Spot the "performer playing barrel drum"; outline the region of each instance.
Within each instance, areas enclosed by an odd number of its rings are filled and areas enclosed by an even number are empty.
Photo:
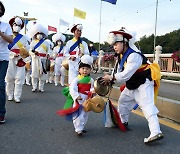
[[[17,103],[19,103],[21,102],[20,98],[21,98],[22,91],[22,87],[24,83],[25,79],[25,58],[29,56],[29,52],[28,54],[29,49],[29,45],[27,40],[26,37],[19,33],[20,31],[24,26],[23,20],[22,19],[18,17],[13,17],[15,18],[10,19],[9,24],[11,25],[13,32],[13,43],[9,44],[8,48],[11,50],[9,58],[9,64],[6,76],[6,81],[7,85],[6,86],[6,90],[9,102],[10,101],[12,101],[14,97],[14,101]]]
[[[44,87],[45,81],[47,76],[45,75],[47,74],[46,69],[46,63],[47,57],[49,53],[50,47],[49,43],[46,40],[45,42],[45,38],[48,36],[48,32],[47,28],[46,28],[40,24],[38,24],[36,23],[30,30],[29,35],[32,39],[32,41],[30,45],[30,54],[32,58],[32,75],[31,73],[32,81],[32,92],[38,91],[37,90],[38,84],[39,82],[39,90],[40,92],[44,92]]]
[[[53,35],[52,38],[52,39],[55,44],[55,46],[53,50],[53,55],[55,59],[55,76],[54,83],[55,81],[55,86],[58,86],[59,79],[60,81],[61,86],[64,86],[65,69],[62,65],[62,61],[63,61],[65,57],[64,56],[64,48],[63,43],[64,43],[66,38],[65,35],[64,35],[61,33],[57,33]]]

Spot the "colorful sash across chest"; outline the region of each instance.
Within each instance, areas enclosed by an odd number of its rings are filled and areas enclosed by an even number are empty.
[[[59,49],[58,53],[62,53],[61,52],[63,48],[63,47],[62,45]]]
[[[11,48],[24,36],[22,34],[18,34],[13,40],[13,43],[12,43],[8,45],[8,49],[11,50]]]
[[[36,50],[44,41],[44,39],[42,39],[34,46],[34,50]]]
[[[91,77],[89,76],[84,76],[86,77],[79,75],[78,76],[78,80],[79,78],[78,85],[78,92],[82,93],[83,94],[88,95],[89,90],[90,92],[91,85],[90,80],[91,82]]]
[[[75,55],[77,53],[73,50],[82,43],[82,40],[79,38],[70,48],[69,54],[70,52],[71,55]]]

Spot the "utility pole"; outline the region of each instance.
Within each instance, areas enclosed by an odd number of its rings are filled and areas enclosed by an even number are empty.
[[[25,28],[25,32],[24,32],[26,35],[26,31],[27,27],[26,28],[27,24],[28,20],[27,21],[28,13],[29,12],[24,12],[24,20]]]

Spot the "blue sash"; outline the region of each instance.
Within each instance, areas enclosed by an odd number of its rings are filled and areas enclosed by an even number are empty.
[[[126,52],[124,54],[120,62],[119,61],[120,69],[121,70],[122,70],[124,66],[124,64],[130,54],[136,52],[134,53],[140,54],[143,58],[143,63],[145,61],[146,63],[147,59],[142,53],[134,51],[133,49],[129,48],[128,48]]]
[[[12,47],[21,39],[23,35],[22,34],[18,34],[13,40],[13,43],[12,43],[8,45],[8,49],[11,50]]]
[[[82,40],[80,38],[70,47],[70,51],[68,52],[72,52],[81,42],[82,44]]]
[[[34,50],[40,46],[44,41],[46,39],[42,39],[34,46]]]
[[[64,46],[61,46],[58,53],[60,53],[62,51],[63,47]]]

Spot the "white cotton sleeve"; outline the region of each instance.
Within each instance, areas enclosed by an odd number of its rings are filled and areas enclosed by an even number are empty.
[[[70,92],[71,96],[73,99],[75,101],[79,95],[78,88],[78,80],[76,77],[71,83],[69,87],[70,88]]]
[[[133,53],[129,55],[127,59],[127,62],[125,66],[123,71],[121,72],[119,72],[115,74],[115,79],[116,77],[117,82],[125,82],[129,80],[132,76],[139,68],[142,64],[142,61],[143,59],[141,55],[136,53]]]

